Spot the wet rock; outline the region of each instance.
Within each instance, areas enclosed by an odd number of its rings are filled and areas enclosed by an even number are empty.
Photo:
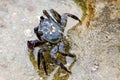
[[[120,29],[119,25],[120,23],[119,0],[105,0],[107,1],[101,0],[96,0],[95,4],[90,4],[83,2],[86,0],[80,0],[82,4],[82,7],[80,8],[71,0],[61,0],[63,1],[55,0],[34,0],[30,1],[16,0],[1,0],[0,5],[0,80],[43,80],[46,75],[42,74],[45,76],[39,76],[39,74],[34,67],[34,66],[30,60],[30,54],[27,49],[27,40],[32,39],[36,39],[36,37],[33,30],[35,26],[39,24],[39,17],[44,14],[42,14],[42,10],[46,9],[47,11],[51,8],[53,8],[61,14],[62,13],[67,13],[65,12],[71,13],[77,15],[80,19],[82,16],[83,18],[81,9],[85,9],[85,17],[83,22],[82,25],[77,24],[77,22],[73,22],[73,20],[69,18],[67,25],[65,34],[67,35],[67,30],[71,28],[73,27],[71,26],[79,26],[72,28],[75,30],[70,33],[69,41],[71,42],[72,49],[71,49],[73,53],[75,53],[77,58],[75,63],[74,64],[71,68],[72,74],[66,77],[65,73],[58,67],[56,67],[50,75],[46,79],[50,80],[54,79],[54,75],[55,77],[57,72],[59,74],[56,78],[59,80],[62,80],[61,77],[64,77],[64,80],[120,80],[120,46]],[[67,57],[66,60],[68,66],[72,63],[73,59]],[[91,9],[95,6],[95,15],[93,16],[86,10],[91,10],[91,11],[93,15],[94,9],[92,11]],[[89,29],[86,25],[86,23],[90,25]],[[84,4],[88,5],[84,7]],[[53,65],[49,66],[53,68]],[[35,58],[36,56],[38,54],[35,54]],[[92,3],[92,0],[90,0],[91,2]]]

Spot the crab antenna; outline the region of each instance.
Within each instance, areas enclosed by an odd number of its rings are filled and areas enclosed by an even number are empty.
[[[40,18],[41,20],[45,19],[42,15]]]

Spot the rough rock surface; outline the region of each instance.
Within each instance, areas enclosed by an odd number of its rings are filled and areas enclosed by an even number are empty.
[[[77,26],[79,27],[75,30],[77,31],[73,31],[74,37],[72,34],[71,36],[73,40],[78,47],[79,48],[74,51],[78,51],[76,53],[78,56],[78,58],[72,69],[73,74],[70,76],[69,80],[120,80],[120,5],[119,7],[120,1],[116,0],[115,2],[114,0],[102,1],[96,0],[95,5],[95,16],[93,19],[93,21],[91,21],[89,30],[87,32],[79,33],[75,33],[78,32],[79,32],[78,28],[83,26]],[[81,37],[79,38],[75,36],[75,35],[79,34]]]
[[[81,18],[82,17],[82,13],[80,8],[71,0],[60,0],[62,1],[56,0],[31,0],[33,1],[27,0],[0,0],[0,80],[43,80],[41,75],[40,77],[30,61],[29,57],[29,53],[26,46],[26,41],[32,39],[36,39],[36,37],[34,33],[33,32],[33,28],[38,25],[39,21],[39,16],[42,15],[42,10],[45,9],[49,10],[49,9],[53,8],[57,10],[58,12],[63,13],[67,12],[72,13],[76,15]],[[71,41],[73,41],[73,46],[71,51],[75,53],[77,55],[77,59],[71,69],[72,73],[69,77],[69,80],[120,80],[120,5],[120,1],[118,0],[105,0],[107,1],[101,0],[96,0],[95,5],[95,16],[91,22],[90,21],[90,25],[89,30],[80,33],[80,32],[83,27],[84,26],[79,26],[82,28],[76,28],[76,30],[70,32]],[[67,26],[71,26],[75,25],[76,21],[75,23],[70,19]]]
[[[72,13],[80,17],[81,17],[81,11],[74,2],[70,0],[69,1],[47,0],[0,0],[0,80],[42,80],[42,77],[37,75],[39,74],[37,72],[34,68],[31,62],[30,63],[29,53],[26,46],[27,42],[27,40],[36,39],[37,39],[35,34],[33,32],[34,27],[36,27],[39,23],[39,17],[44,14],[41,11],[45,9],[48,10],[52,8],[62,14],[63,13],[67,12]],[[70,23],[69,21],[69,25],[71,25],[71,26],[76,23]]]

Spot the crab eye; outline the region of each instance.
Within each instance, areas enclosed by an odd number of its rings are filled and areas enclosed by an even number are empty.
[[[40,18],[40,23],[45,19],[42,15]]]
[[[45,19],[42,15],[40,18],[41,20]]]

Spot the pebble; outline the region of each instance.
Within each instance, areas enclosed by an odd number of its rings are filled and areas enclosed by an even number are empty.
[[[66,65],[68,68],[73,62],[74,60],[75,59],[67,56],[66,59],[67,64]]]
[[[32,33],[30,29],[26,29],[24,32],[25,36],[28,37],[32,37]]]
[[[42,76],[41,78],[40,76],[40,80],[43,80]]]
[[[98,70],[99,69],[99,65],[96,65],[92,68],[91,72],[94,72]]]
[[[20,20],[23,21],[23,22],[28,20],[25,18],[24,18]]]
[[[67,75],[68,74],[60,73],[60,77],[63,77]]]

